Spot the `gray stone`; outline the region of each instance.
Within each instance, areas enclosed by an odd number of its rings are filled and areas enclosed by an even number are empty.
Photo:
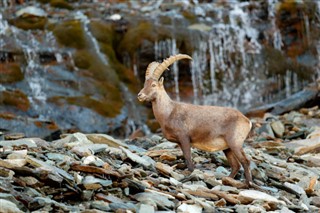
[[[150,150],[155,150],[170,149],[174,149],[179,145],[176,143],[168,142],[167,140],[167,142],[163,142],[149,149]]]
[[[202,208],[201,206],[197,204],[189,205],[185,203],[184,203],[178,207],[177,210],[178,213],[200,213],[202,212]]]
[[[251,205],[236,205],[235,208],[237,213],[263,213],[267,212],[263,207]]]
[[[0,193],[0,199],[6,200],[11,202],[15,204],[18,208],[19,206],[19,209],[23,210],[24,206],[24,205],[17,200],[16,199],[12,194],[4,193]],[[0,212],[1,210],[1,209],[0,207]],[[1,207],[1,204],[0,206]]]
[[[52,172],[52,174],[54,174],[58,176],[60,176],[64,178],[70,180],[68,181],[72,181],[75,179],[70,174],[63,170],[55,166],[50,165],[43,161],[32,157],[31,156],[27,156],[26,158],[27,162],[34,166],[35,167],[41,167],[42,169],[44,168]]]
[[[47,153],[46,155],[48,159],[52,160],[57,162],[64,161],[70,162],[75,161],[73,158],[67,155],[58,153]]]
[[[82,190],[81,198],[85,201],[89,201],[92,200],[92,195],[93,197],[94,191],[92,190]]]
[[[88,165],[94,165],[98,167],[102,167],[105,163],[104,161],[97,157],[93,155],[89,155],[91,156],[84,157],[82,160],[83,164]]]
[[[98,209],[103,211],[107,211],[107,212],[111,210],[110,206],[109,208],[109,203],[102,201],[96,200],[98,201],[92,201],[90,205],[92,208]]]
[[[129,158],[133,161],[140,164],[144,167],[147,168],[151,168],[153,167],[152,163],[151,163],[147,160],[134,153],[133,153],[129,150],[123,147],[121,147],[119,148],[123,150],[122,151],[126,154],[126,156]]]
[[[75,212],[79,212],[79,207],[73,206],[69,206],[62,203],[60,203],[56,201],[49,198],[39,197],[35,197],[37,198],[34,198],[33,202],[38,203],[39,206],[54,205],[64,210],[65,211],[70,212],[68,211]]]
[[[284,144],[287,148],[291,150],[297,155],[301,155],[309,153],[319,149],[320,147],[320,137],[314,137],[316,138],[305,139],[292,141]]]
[[[284,125],[283,124],[280,120],[276,120],[278,121],[273,121],[271,124],[272,129],[276,136],[278,137],[282,137],[284,133],[285,129]]]
[[[154,202],[159,208],[164,209],[168,208],[172,208],[175,206],[173,202],[169,200],[166,196],[163,196],[157,193],[143,192],[141,193],[135,194],[134,197],[137,200],[143,203],[150,203]]]
[[[23,211],[22,211],[18,208],[16,204],[8,200],[2,199],[0,199],[0,202],[1,212],[6,213],[23,213]]]
[[[262,125],[260,129],[259,127],[258,134],[263,134],[263,133],[267,136],[269,136],[273,138],[275,137],[274,133],[270,124],[268,123],[266,123]]]
[[[75,146],[71,149],[71,153],[72,152],[82,157],[83,157],[95,154],[106,150],[107,147],[108,149],[108,145],[104,144],[86,144],[79,146]]]
[[[6,157],[8,158],[6,159],[24,159],[26,156],[28,151],[25,149],[21,150],[18,150],[14,151]]]
[[[262,192],[255,190],[244,190],[239,193],[239,196],[245,198],[249,200],[261,200],[269,202],[279,203],[285,205],[285,203],[284,202],[279,200],[273,196],[270,195],[263,192]]]
[[[154,213],[155,211],[154,206],[153,206],[146,204],[140,203],[139,205],[138,203],[138,208],[137,213]]]
[[[87,144],[91,144],[93,143],[89,140],[88,139],[85,134],[77,132],[72,134],[62,135],[62,138],[58,140],[52,141],[52,143],[51,143],[53,147],[58,148],[62,147],[66,147],[70,149],[73,147]]]
[[[224,167],[220,166],[216,168],[214,172],[216,178],[220,178],[219,179],[223,177],[228,176],[230,172]]]
[[[285,182],[284,185],[286,187],[295,194],[299,196],[303,195],[307,194],[306,193],[303,188],[296,184],[288,183],[290,182]]]
[[[111,147],[119,148],[121,146],[127,148],[127,145],[121,141],[112,137],[112,136],[104,134],[88,134],[86,135],[89,140],[96,144],[105,144]]]
[[[131,210],[135,212],[136,212],[137,207],[133,204],[128,202],[128,203],[121,202],[119,203],[110,203],[109,206],[112,211],[115,211],[121,209]]]
[[[279,213],[294,213],[296,212],[292,211],[285,206],[283,206],[280,211]]]
[[[311,200],[310,204],[320,208],[320,196],[315,196],[317,197],[312,197]]]
[[[89,176],[85,176],[85,178],[83,180],[83,184],[88,184],[97,183],[101,184],[101,185],[106,187],[107,186],[112,185],[112,181],[110,180],[106,180],[98,178],[96,178],[93,176],[87,175]]]
[[[18,167],[22,167],[26,165],[27,163],[28,162],[24,159],[6,159],[4,160],[0,160],[0,166],[6,168],[10,169]]]
[[[36,141],[35,138],[22,138],[24,139],[10,140],[4,141],[0,141],[0,146],[5,147],[20,146],[24,145],[28,147],[29,148],[33,148],[37,147]]]

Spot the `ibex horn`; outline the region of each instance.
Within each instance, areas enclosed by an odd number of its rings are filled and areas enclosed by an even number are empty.
[[[151,77],[153,74],[154,70],[158,67],[160,63],[156,62],[151,62],[148,66],[145,74],[145,78]]]
[[[163,61],[160,65],[157,66],[153,73],[153,78],[157,79],[158,80],[164,71],[172,64],[176,61],[182,59],[188,59],[192,60],[192,59],[189,55],[183,54],[176,54],[178,55],[171,56]]]

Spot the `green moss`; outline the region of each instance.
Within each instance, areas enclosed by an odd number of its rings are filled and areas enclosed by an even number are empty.
[[[76,66],[81,69],[88,69],[90,67],[91,63],[90,61],[91,57],[91,56],[87,51],[83,50],[79,50],[78,52],[77,50],[73,56],[74,61],[75,65]]]
[[[5,91],[0,92],[0,105],[6,105],[13,106],[23,111],[27,111],[29,109],[30,105],[28,98],[22,91],[18,90],[10,91],[7,90]]]
[[[24,76],[21,70],[19,65],[15,63],[6,63],[0,65],[2,68],[0,71],[0,83],[12,83],[16,82],[21,81],[24,79]]]
[[[127,52],[132,56],[139,48],[144,40],[148,40],[152,42],[154,42],[156,38],[153,27],[149,22],[141,22],[136,26],[131,26],[124,36],[120,43],[118,51],[121,52]]]
[[[43,4],[46,4],[50,2],[50,0],[37,0],[37,2],[39,2]]]
[[[112,43],[114,39],[114,30],[111,24],[109,24],[101,22],[96,21],[92,21],[90,25],[90,30],[95,38],[100,42],[109,44],[113,44]]]
[[[44,29],[47,22],[47,18],[43,17],[31,16],[27,17],[17,17],[19,18],[9,20],[9,22],[10,24],[22,29],[27,30],[33,30],[38,29],[42,30]]]
[[[166,15],[161,16],[159,18],[159,22],[163,25],[171,25],[172,23],[172,18]]]
[[[61,45],[78,49],[85,48],[86,46],[86,40],[82,26],[82,23],[76,20],[70,20],[72,21],[67,21],[60,24],[55,25],[55,27],[53,27],[53,32],[58,41]]]
[[[100,49],[100,51],[108,57],[110,65],[117,73],[118,76],[120,80],[130,87],[130,89],[134,89],[135,84],[136,80],[134,75],[133,74],[132,70],[129,69],[124,66],[118,59],[115,50],[116,48],[112,45],[115,43],[116,35],[116,34],[112,25],[107,23],[99,22],[92,22],[90,26],[90,29],[94,37],[98,40]]]
[[[268,74],[271,76],[281,75],[283,76],[287,74],[285,73],[289,70],[297,74],[300,80],[301,79],[310,79],[312,71],[312,69],[311,68],[304,65],[298,63],[297,61],[288,59],[284,56],[282,52],[273,48],[269,47],[265,47],[263,50],[264,58],[266,59],[266,63],[268,70]]]
[[[89,96],[69,97],[63,97],[57,96],[49,99],[49,102],[56,103],[54,104],[62,105],[66,103],[78,106],[85,107],[91,109],[101,115],[105,117],[116,117],[121,111],[123,104],[123,102],[118,102],[107,100],[96,100]]]
[[[53,7],[65,9],[72,10],[73,8],[67,1],[63,0],[51,0],[50,3],[51,6]]]

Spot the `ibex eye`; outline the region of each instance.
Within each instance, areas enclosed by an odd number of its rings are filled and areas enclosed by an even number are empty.
[[[157,84],[152,84],[152,87],[155,87],[156,85]]]

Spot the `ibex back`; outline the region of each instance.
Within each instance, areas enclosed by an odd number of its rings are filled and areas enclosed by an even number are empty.
[[[252,126],[250,120],[237,110],[231,108],[214,106],[203,106],[184,103],[174,101],[169,97],[164,88],[162,73],[174,62],[181,59],[192,59],[189,55],[179,54],[168,58],[161,63],[155,62],[150,63],[147,68],[145,78],[144,87],[139,93],[137,98],[141,101],[148,101],[152,103],[153,112],[155,117],[160,124],[161,128],[166,139],[170,141],[178,143],[182,150],[186,161],[187,166],[190,171],[194,171],[194,165],[191,158],[191,147],[210,152],[223,150],[229,162],[231,169],[230,177],[234,178],[240,169],[240,164],[243,166],[247,185],[250,185],[252,181],[251,173],[249,168],[250,162],[247,158],[243,150],[243,144]]]

